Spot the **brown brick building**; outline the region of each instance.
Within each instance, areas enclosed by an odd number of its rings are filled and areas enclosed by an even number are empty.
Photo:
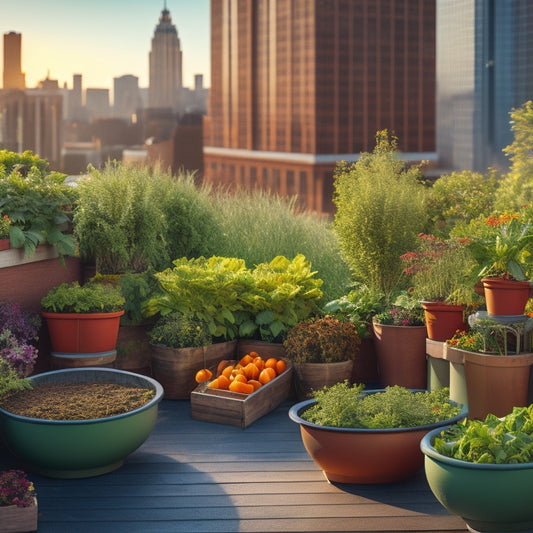
[[[209,182],[263,188],[289,195],[297,194],[306,207],[319,211],[332,211],[332,175],[337,160],[357,160],[359,152],[373,150],[376,131],[387,128],[399,138],[399,146],[407,159],[432,159],[435,155],[435,0],[211,0],[211,84],[209,110],[205,121],[204,146],[205,180]]]

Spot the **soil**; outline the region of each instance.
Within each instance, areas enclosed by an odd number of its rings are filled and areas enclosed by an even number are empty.
[[[50,420],[86,420],[109,417],[125,413],[141,407],[150,401],[154,396],[154,390],[132,387],[111,383],[88,383],[84,384],[62,385],[57,384],[45,385],[39,385],[30,390],[19,391],[1,400],[0,407],[8,412],[26,417]]]

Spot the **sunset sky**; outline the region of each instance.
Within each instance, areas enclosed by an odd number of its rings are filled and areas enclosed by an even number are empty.
[[[83,88],[108,88],[112,90],[113,78],[128,74],[138,76],[140,87],[148,87],[148,56],[154,31],[164,6],[163,0],[0,0],[1,59],[3,68],[3,34],[12,31],[22,34],[22,70],[26,75],[26,86],[33,89],[49,73],[50,79],[57,79],[61,88],[65,82],[72,89],[72,75],[79,73],[83,75]],[[183,54],[183,82],[186,87],[194,87],[194,74],[204,74],[204,86],[210,87],[210,0],[166,0],[166,4],[178,33]]]

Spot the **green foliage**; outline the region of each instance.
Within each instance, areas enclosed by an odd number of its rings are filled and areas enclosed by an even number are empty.
[[[300,254],[304,255],[311,263],[324,283],[321,288],[323,292],[322,303],[341,296],[345,293],[350,282],[350,270],[341,255],[337,237],[328,218],[298,210],[296,198],[287,199],[261,190],[249,192],[241,190],[230,194],[219,191],[214,195],[213,200],[221,236],[215,247],[214,255],[226,257],[238,257],[244,259],[247,265],[255,265],[270,262],[275,256],[295,257]]]
[[[461,407],[449,403],[449,391],[446,387],[436,391],[413,392],[399,386],[387,387],[384,392],[379,392],[367,394],[363,393],[364,385],[360,384],[351,386],[347,381],[313,392],[316,403],[302,414],[301,418],[315,424],[328,427],[382,429],[393,428],[407,428],[425,425],[448,420],[459,414]]]
[[[533,404],[528,407],[516,407],[502,419],[492,414],[487,415],[484,421],[467,419],[441,432],[440,436],[435,439],[433,445],[436,451],[445,456],[472,463],[505,464],[533,463]]]
[[[504,151],[509,157],[511,161],[510,171],[502,181],[495,206],[499,211],[517,209],[524,205],[533,203],[533,159],[531,155],[533,151],[533,101],[526,101],[521,107],[512,110],[510,114],[514,139],[511,145],[507,146]]]
[[[421,234],[417,240],[418,245],[415,251],[404,254],[402,258],[405,267],[404,272],[411,282],[410,293],[412,297],[418,300],[435,302],[440,301],[457,305],[471,305],[477,302],[477,296],[473,288],[477,279],[475,270],[476,264],[468,247],[468,239],[453,238],[441,239],[433,235]]]
[[[469,238],[469,247],[473,257],[478,265],[478,277],[490,276],[507,278],[511,277],[517,280],[526,280],[531,273],[533,246],[533,208],[527,206],[522,208],[516,213],[510,213],[506,212],[500,215],[496,214],[486,218],[482,217],[471,221],[468,225],[455,227],[452,233]]]
[[[251,337],[257,333],[262,340],[271,340],[282,335],[287,328],[310,315],[316,309],[316,302],[322,295],[320,288],[322,281],[314,278],[315,272],[311,272],[310,263],[301,255],[290,261],[283,257],[276,257],[268,264],[260,264],[250,271],[242,259],[213,256],[208,259],[202,257],[190,260],[183,258],[174,261],[174,267],[155,274],[162,293],[149,300],[144,309],[145,316],[152,316],[159,312],[163,315],[176,311],[195,317],[207,323],[211,336],[231,339],[241,336]]]
[[[501,177],[493,170],[487,175],[470,171],[461,171],[442,176],[433,183],[427,198],[428,213],[433,225],[436,234],[446,236],[452,227],[459,223],[467,223],[481,215],[492,211],[497,196],[500,192],[499,187],[499,181]]]
[[[51,289],[46,296],[41,299],[41,307],[45,312],[68,313],[96,313],[117,312],[124,309],[124,300],[120,288],[108,283],[89,282],[81,286],[77,281],[70,284],[64,283]]]
[[[124,309],[125,313],[121,319],[121,324],[126,325],[138,325],[144,323],[145,319],[142,312],[142,307],[157,291],[158,285],[153,272],[150,270],[140,273],[129,273],[119,276],[117,282],[125,299]]]
[[[375,323],[386,325],[409,326],[420,326],[425,325],[425,320],[424,311],[419,301],[406,292],[402,291],[397,293],[392,301],[392,306],[387,309],[382,311],[372,318]]]
[[[372,154],[366,153],[354,164],[340,163],[336,169],[334,199],[337,209],[335,220],[335,230],[339,238],[341,250],[357,281],[364,283],[374,290],[382,292],[388,297],[397,288],[403,269],[400,256],[414,247],[416,237],[426,225],[425,189],[419,180],[420,172],[418,165],[406,168],[398,156],[396,139],[389,139],[387,131],[380,131],[376,137],[376,146]]]
[[[190,257],[210,253],[211,247],[217,237],[217,229],[213,222],[212,210],[207,190],[195,187],[193,175],[182,175],[175,177],[158,169],[131,167],[115,162],[107,165],[102,172],[92,168],[89,179],[79,181],[79,200],[74,215],[75,231],[79,239],[80,255],[86,261],[95,261],[98,273],[115,274],[146,271],[149,267],[160,270],[170,266],[173,259],[184,256]]]
[[[3,397],[12,393],[27,389],[33,388],[28,380],[20,377],[15,368],[14,368],[4,359],[0,357],[0,401]]]
[[[348,320],[356,326],[360,338],[370,337],[372,330],[372,317],[383,311],[384,301],[384,295],[371,289],[363,284],[355,284],[353,289],[348,294],[329,302],[323,307],[323,313],[333,315],[342,320]]]
[[[158,319],[154,326],[148,333],[149,341],[153,344],[157,344],[174,348],[200,347],[212,344],[214,340],[207,330],[207,324],[195,317],[187,316],[177,312],[173,312]]]
[[[28,151],[20,155],[4,150],[0,150],[0,213],[8,215],[11,222],[9,233],[11,246],[15,248],[24,247],[25,253],[32,256],[38,244],[55,245],[60,255],[75,255],[75,241],[73,235],[61,231],[60,226],[69,221],[68,213],[76,197],[76,190],[64,183],[66,175],[48,171],[48,162],[39,158]]]
[[[286,339],[283,343],[287,358],[297,364],[306,363],[329,363],[346,361],[355,358],[359,350],[360,340],[356,327],[350,322],[341,320],[329,315],[301,321],[288,331]]]

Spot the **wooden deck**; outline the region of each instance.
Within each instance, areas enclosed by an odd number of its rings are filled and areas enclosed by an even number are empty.
[[[398,484],[380,486],[360,485],[335,485],[328,483],[301,443],[298,426],[287,417],[289,401],[246,429],[192,420],[189,401],[163,400],[156,429],[144,445],[129,457],[123,467],[107,475],[81,480],[59,480],[30,475],[36,486],[39,504],[39,532],[84,533],[113,532],[171,533],[218,532],[394,532],[467,532],[463,520],[449,514],[434,498],[428,487],[422,470],[411,480]],[[0,448],[0,469],[20,466],[4,449]]]

